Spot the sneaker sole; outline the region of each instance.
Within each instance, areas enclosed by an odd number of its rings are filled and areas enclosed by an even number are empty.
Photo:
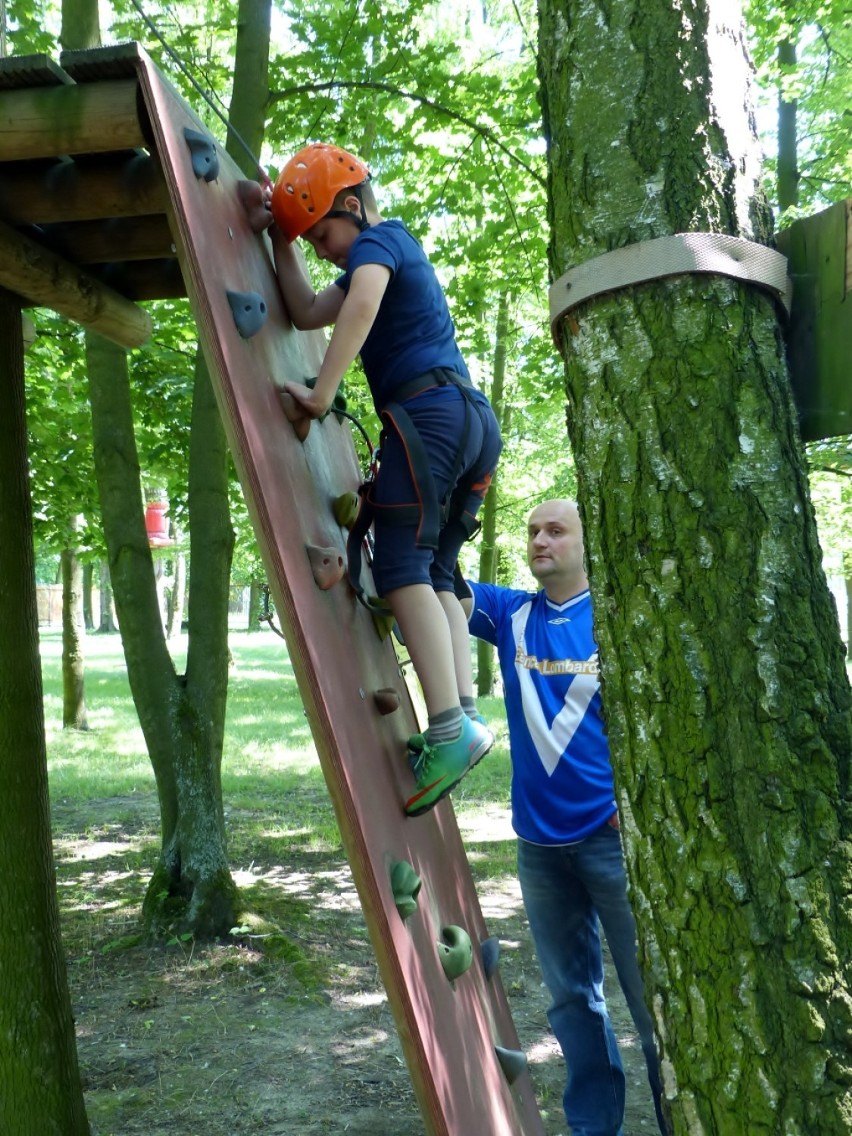
[[[462,772],[460,776],[443,788],[438,796],[431,801],[414,808],[409,807],[417,801],[420,794],[416,794],[405,804],[405,814],[410,817],[420,816],[431,810],[453,790],[470,771],[490,750],[494,744],[494,737],[489,732],[488,736],[474,752],[469,762],[467,769]]]

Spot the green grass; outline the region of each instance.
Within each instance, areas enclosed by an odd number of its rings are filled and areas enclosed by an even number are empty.
[[[336,824],[285,644],[270,632],[231,631],[228,639],[234,662],[230,672],[222,771],[223,798],[226,810],[246,810],[262,818],[241,833],[232,852],[238,863],[249,847],[274,846],[277,858],[285,855],[288,846],[319,849],[340,845]],[[114,823],[122,824],[122,801],[145,796],[156,798],[154,777],[131,696],[119,635],[89,635],[85,641],[85,689],[89,731],[62,730],[61,633],[52,629],[40,633],[50,792],[54,806],[115,797]],[[477,816],[508,805],[509,765],[502,699],[490,697],[480,704],[499,740],[493,752],[453,793],[458,816],[475,823]],[[187,645],[185,635],[169,643],[177,670],[184,670]]]

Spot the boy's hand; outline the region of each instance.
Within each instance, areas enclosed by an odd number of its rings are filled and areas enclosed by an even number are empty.
[[[329,409],[331,403],[320,398],[315,390],[301,384],[289,382],[284,382],[281,387],[282,393],[290,395],[309,418],[314,419],[321,418]]]
[[[260,233],[266,230],[273,222],[270,204],[271,200],[271,190],[263,187],[256,182],[248,180],[240,180],[237,184],[237,191],[238,197],[246,213],[247,220],[251,230],[256,233]]]

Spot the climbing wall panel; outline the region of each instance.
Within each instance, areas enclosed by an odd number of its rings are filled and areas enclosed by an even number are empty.
[[[332,414],[299,442],[282,409],[275,383],[317,375],[324,349],[324,336],[297,334],[290,324],[277,292],[267,239],[250,231],[236,189],[242,174],[140,48],[136,64],[152,137],[169,188],[174,238],[233,455],[240,476],[369,931],[428,1131],[443,1136],[504,1136],[544,1132],[527,1072],[517,1055],[518,1041],[493,955],[486,928],[451,805],[447,799],[425,816],[408,820],[402,808],[414,785],[405,756],[406,739],[418,726],[391,638],[381,638],[368,611],[358,604],[344,579],[334,582],[343,568],[346,532],[334,521],[333,502],[359,485],[360,473],[349,425]],[[418,881],[397,904],[391,881],[399,885],[407,864]],[[458,927],[473,941],[472,964],[464,970],[465,941]],[[311,560],[323,562],[326,575],[317,582]],[[239,331],[234,312],[249,321]]]

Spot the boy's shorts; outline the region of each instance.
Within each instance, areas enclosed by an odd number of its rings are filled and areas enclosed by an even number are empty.
[[[375,502],[373,576],[380,597],[400,587],[421,583],[432,586],[435,591],[454,591],[453,573],[461,548],[471,531],[458,519],[464,512],[475,518],[491,482],[502,447],[498,423],[485,396],[476,390],[470,392],[477,405],[472,407],[457,386],[449,385],[430,389],[402,403],[423,440],[439,501],[452,494],[450,518],[441,531],[437,550],[417,546],[417,525],[390,524],[383,518],[384,507],[411,505],[419,500],[403,441],[395,430],[389,428],[383,442],[381,460],[373,492]],[[453,492],[461,479],[469,487],[462,495]],[[459,447],[464,440],[464,450],[459,463]],[[466,415],[468,419],[467,435],[464,439]]]

